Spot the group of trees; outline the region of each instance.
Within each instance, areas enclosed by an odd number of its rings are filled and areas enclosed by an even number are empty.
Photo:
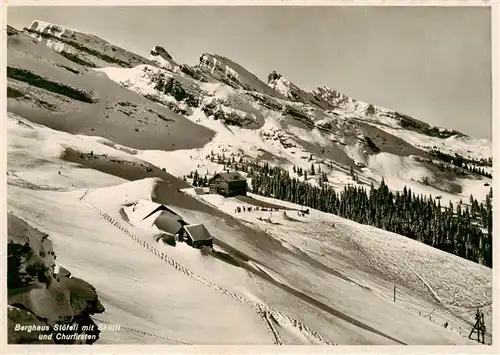
[[[431,155],[443,161],[456,167],[464,169],[476,174],[484,176],[492,179],[492,174],[483,168],[485,167],[492,167],[492,158],[476,160],[472,159],[468,159],[456,153],[454,156],[442,152],[436,149],[430,151]],[[441,163],[441,167],[444,167],[443,163]]]
[[[459,204],[454,208],[450,201],[449,206],[441,206],[440,200],[436,200],[430,196],[417,195],[405,187],[402,192],[391,192],[383,180],[377,189],[372,184],[369,189],[356,186],[346,186],[340,193],[323,183],[318,187],[291,177],[281,168],[270,168],[265,166],[253,167],[248,174],[252,181],[252,192],[306,206],[343,217],[364,224],[370,225],[406,236],[442,250],[491,267],[492,263],[492,189],[488,194],[485,204],[480,204],[471,196],[471,206]],[[482,228],[486,230],[484,234]]]
[[[190,174],[186,175],[188,176],[183,178],[184,181],[187,181],[187,177],[188,178],[192,179],[192,185],[195,187],[208,187],[208,172],[203,176],[200,175],[196,169],[194,172],[190,172]]]
[[[312,165],[310,170],[294,167],[294,172],[299,176],[313,173],[318,176],[319,185],[313,185],[306,180],[293,177],[283,168],[270,166],[267,162],[262,164],[245,160],[241,158],[237,161],[233,157],[228,159],[223,155],[211,155],[211,160],[223,164],[225,168],[247,172],[251,180],[252,192],[264,196],[279,199],[337,215],[364,224],[370,225],[403,235],[439,249],[487,266],[492,267],[492,188],[488,193],[485,203],[480,203],[471,195],[467,205],[461,201],[455,206],[451,203],[447,206],[442,206],[441,201],[430,196],[417,195],[405,186],[403,191],[391,192],[383,179],[379,187],[346,186],[339,192],[326,183],[328,180],[325,173]],[[190,174],[195,186],[207,186],[207,174],[203,178],[196,171]]]

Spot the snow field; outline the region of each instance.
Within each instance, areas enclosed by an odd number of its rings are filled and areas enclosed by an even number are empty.
[[[280,320],[278,324],[282,323],[286,324],[290,322],[295,325],[300,325],[300,330],[305,332],[312,336],[322,343],[327,344],[334,344],[327,340],[324,340],[322,336],[315,332],[299,322],[289,317],[284,315],[280,312],[269,308],[262,304],[258,304],[224,288],[196,275],[192,272],[176,262],[164,253],[160,251],[155,247],[147,242],[141,239],[127,229],[122,224],[106,213],[90,204],[85,200],[86,194],[81,197],[81,201],[95,211],[114,226],[126,234],[131,238],[156,256],[167,262],[172,267],[199,282],[218,291],[227,296],[238,301],[249,305],[257,310],[259,314],[263,314],[264,318],[269,325],[277,344],[282,345],[279,335],[269,317],[272,316],[275,321]]]
[[[492,157],[492,148],[491,141],[483,138],[467,137],[456,137],[454,136],[444,139],[436,137],[427,136],[416,132],[398,128],[392,128],[382,125],[375,125],[380,129],[402,139],[416,147],[424,148],[429,150],[435,147],[439,150],[445,153],[453,155],[457,153],[465,157],[479,160],[484,158],[485,159]]]
[[[141,240],[136,240],[142,248],[134,247],[129,238],[125,238],[126,229],[108,215],[101,219],[97,214],[79,201],[80,196],[73,193],[50,193],[9,187],[9,200],[9,208],[26,221],[49,233],[60,262],[72,272],[73,276],[85,279],[95,287],[107,312],[97,315],[101,320],[130,327],[145,332],[185,342],[200,344],[271,344],[273,340],[261,318],[254,310],[237,302],[228,302],[218,289],[211,287],[200,287],[200,281],[185,268],[172,262],[171,266],[178,269],[180,273],[172,273],[161,259],[163,255],[149,244]],[[133,334],[129,332],[103,332],[102,342],[131,343]],[[41,212],[38,205],[50,203],[55,207]],[[135,342],[146,343],[153,339],[144,338]],[[217,317],[205,317],[206,314],[217,314]],[[159,257],[152,259],[151,252]],[[238,323],[238,328],[229,326]]]
[[[484,185],[484,183],[492,180],[487,178],[474,180],[470,179],[457,179],[454,181],[462,187],[461,193],[453,194],[419,183],[426,177],[432,180],[432,173],[420,163],[414,160],[410,157],[402,157],[388,153],[380,153],[369,157],[368,162],[368,166],[375,174],[371,175],[378,180],[382,177],[389,188],[394,191],[402,191],[405,186],[411,189],[416,195],[421,194],[425,196],[441,196],[441,202],[442,206],[447,206],[451,200],[454,205],[458,204],[460,200],[468,201],[471,193],[479,201],[483,201],[490,188]]]

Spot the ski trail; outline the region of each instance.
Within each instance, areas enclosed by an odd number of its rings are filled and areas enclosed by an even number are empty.
[[[444,302],[437,294],[427,281],[416,271],[404,260],[401,258],[399,259],[415,274],[417,278],[419,278],[426,287],[429,290],[436,301],[452,314],[454,314],[453,310],[449,308],[453,307],[453,305],[449,303]],[[425,317],[429,316],[429,317],[433,314],[436,309],[434,306],[433,310]],[[462,318],[462,317],[457,316],[464,321],[467,322],[467,320]],[[460,335],[465,336],[460,333]]]
[[[160,251],[147,242],[141,239],[131,232],[112,217],[103,211],[86,201],[85,198],[91,191],[85,191],[83,195],[79,198],[81,202],[87,206],[114,226],[126,234],[133,240],[164,261],[177,270],[197,281],[233,299],[250,306],[256,310],[260,315],[263,312],[274,319],[278,325],[283,325],[287,323],[312,336],[320,342],[327,345],[336,345],[336,344],[324,338],[318,333],[310,329],[300,322],[290,317],[283,314],[279,311],[270,308],[265,305],[251,301],[246,298],[224,288],[195,274],[178,263],[163,252]],[[275,327],[264,316],[263,319],[268,326],[274,338],[275,343],[282,345],[282,341]]]
[[[400,258],[401,261],[415,274],[417,278],[419,278],[426,287],[431,293],[433,296],[441,305],[445,306],[445,304],[442,300],[437,294],[434,290],[425,279],[408,264],[405,260]]]

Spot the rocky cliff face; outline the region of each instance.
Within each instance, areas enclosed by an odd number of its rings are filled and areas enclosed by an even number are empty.
[[[328,101],[324,100],[322,96],[312,94],[301,89],[289,80],[279,73],[273,70],[268,77],[268,85],[275,90],[284,96],[289,100],[306,104],[311,105],[318,108],[326,110],[332,109],[333,107]]]
[[[321,87],[316,88],[318,89],[313,90],[313,94],[318,96],[322,98],[333,106],[336,107],[343,107],[356,102],[347,96],[332,89],[326,86]]]
[[[93,344],[99,337],[99,329],[90,316],[94,314],[104,312],[104,308],[98,298],[95,288],[86,282],[77,278],[73,278],[69,272],[63,268],[56,266],[56,256],[50,240],[47,235],[35,229],[19,218],[9,212],[8,217],[8,266],[7,270],[8,302],[8,342],[12,344],[33,343]]]
[[[60,53],[69,59],[79,64],[89,67],[107,67],[111,66],[118,67],[134,67],[141,64],[152,64],[151,61],[125,49],[115,46],[104,40],[98,37],[60,26],[35,20],[30,26],[24,29],[24,32],[33,38]]]
[[[173,72],[180,72],[178,64],[174,61],[172,57],[162,46],[156,46],[151,50],[149,59],[161,68],[169,70]]]
[[[216,54],[202,53],[199,63],[196,68],[210,81],[218,81],[237,89],[259,92],[268,95],[283,99],[286,99],[283,95],[267,85],[253,74],[235,62],[225,57]]]

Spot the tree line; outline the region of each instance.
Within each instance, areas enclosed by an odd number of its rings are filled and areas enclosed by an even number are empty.
[[[492,174],[483,168],[485,167],[492,167],[492,158],[476,160],[476,159],[465,158],[457,153],[453,156],[442,152],[436,149],[434,149],[429,152],[433,156],[444,162],[469,171],[473,173],[487,177],[492,179]],[[449,168],[441,162],[440,165],[441,168]]]
[[[391,192],[383,179],[377,188],[372,183],[369,188],[363,186],[349,185],[338,191],[326,183],[327,179],[326,173],[312,167],[309,171],[294,167],[294,172],[305,179],[294,178],[283,168],[270,166],[267,162],[262,164],[241,159],[237,163],[234,157],[227,159],[222,155],[212,156],[211,160],[225,165],[229,169],[245,171],[251,180],[251,192],[257,194],[290,202],[340,216],[364,224],[373,226],[411,238],[436,248],[492,268],[492,187],[487,195],[484,203],[480,203],[471,195],[467,205],[461,201],[455,206],[450,202],[448,206],[442,206],[441,201],[430,196],[417,195],[405,186],[403,191]],[[194,186],[208,186],[208,173],[203,177],[196,171],[190,174]],[[307,181],[307,175],[318,175],[318,185],[314,185]]]

